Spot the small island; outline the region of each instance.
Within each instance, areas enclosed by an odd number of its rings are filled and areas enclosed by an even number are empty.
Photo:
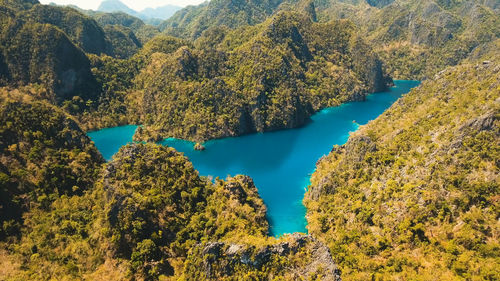
[[[197,142],[194,146],[194,150],[200,151],[204,151],[206,149],[202,144],[198,143]]]

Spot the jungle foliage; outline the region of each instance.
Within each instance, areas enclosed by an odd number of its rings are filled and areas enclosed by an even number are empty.
[[[496,280],[500,278],[500,204],[499,54],[500,2],[488,0],[314,0],[264,1],[216,0],[183,9],[158,29],[126,14],[85,11],[70,7],[40,5],[37,0],[0,0],[0,280],[339,280],[341,268],[343,280]],[[336,147],[319,161],[305,199],[310,235],[293,234],[279,238],[269,237],[266,208],[251,178],[240,175],[224,179],[201,177],[186,157],[171,148],[149,143],[136,143],[125,146],[107,164],[84,131],[126,124],[141,124],[134,139],[153,142],[169,136],[197,141],[301,126],[318,110],[353,100],[363,100],[367,93],[383,90],[392,82],[389,77],[425,80],[422,85],[396,102],[388,111],[353,134],[345,145]]]
[[[470,54],[473,49],[481,45],[492,41],[499,37],[500,23],[500,4],[496,1],[483,0],[479,1],[470,0],[458,1],[426,0],[310,0],[260,1],[256,6],[256,1],[241,1],[219,0],[194,7],[188,7],[179,11],[171,18],[161,25],[166,33],[187,38],[198,38],[207,28],[224,26],[234,28],[261,23],[269,17],[283,10],[300,11],[310,16],[314,21],[325,22],[335,19],[348,19],[358,26],[362,35],[375,49],[386,64],[390,75],[398,79],[420,79],[429,78],[447,66],[457,65]]]
[[[363,100],[367,93],[384,90],[391,81],[384,73],[382,63],[367,44],[357,35],[356,28],[347,21],[334,21],[327,23],[314,23],[306,16],[297,13],[283,12],[254,27],[245,27],[232,31],[225,28],[208,29],[192,46],[188,44],[178,49],[171,48],[166,52],[157,52],[148,57],[148,61],[135,80],[137,91],[130,95],[130,111],[139,116],[133,119],[144,125],[135,136],[140,140],[156,140],[170,136],[198,141],[250,133],[297,127],[303,125],[313,113],[325,107],[337,105],[347,101]]]
[[[499,220],[500,208],[498,199],[500,194],[499,166],[500,162],[500,94],[498,54],[486,56],[494,61],[472,62],[447,69],[402,98],[381,116],[352,135],[346,145],[334,147],[330,154],[319,161],[304,202],[308,210],[309,231],[328,245],[342,271],[344,280],[376,279],[381,280],[408,279],[423,280],[494,280],[500,276],[499,236],[500,230]]]

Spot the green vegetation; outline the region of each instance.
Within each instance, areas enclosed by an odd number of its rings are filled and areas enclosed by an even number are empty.
[[[381,116],[352,135],[346,145],[334,148],[332,152],[318,163],[305,200],[310,233],[327,244],[342,270],[344,280],[395,280],[496,280],[500,275],[499,237],[500,191],[499,165],[500,161],[500,112],[499,101],[500,97],[498,44],[497,40],[495,53],[486,56],[493,62],[470,63],[447,69],[431,80],[425,81],[422,86],[406,95]]]
[[[263,22],[272,14],[282,1],[281,0],[247,1],[214,0],[198,6],[189,6],[176,13],[169,19],[160,25],[160,28],[170,34],[176,36],[190,38],[196,38],[202,35],[203,31],[210,28],[221,26],[226,26],[230,28],[240,27],[246,25],[254,25]]]
[[[357,35],[357,29],[347,21],[335,21],[320,24],[312,22],[306,15],[284,12],[255,27],[245,27],[233,31],[226,28],[215,28],[208,30],[195,42],[162,35],[149,40],[137,54],[126,60],[92,56],[93,72],[102,87],[101,97],[91,108],[72,103],[68,108],[76,106],[79,110],[68,111],[77,116],[85,129],[98,129],[103,127],[131,123],[144,125],[135,136],[137,140],[157,140],[167,137],[177,137],[202,142],[209,139],[302,126],[313,113],[325,107],[337,105],[347,101],[364,99],[366,93],[383,90],[391,81],[384,73],[382,63],[367,44]],[[323,40],[327,36],[331,40]]]
[[[128,28],[133,31],[135,36],[140,40],[141,44],[144,44],[154,37],[159,34],[159,30],[155,27],[150,25],[145,24],[144,22],[137,18],[120,12],[110,13],[93,12],[85,11],[81,11],[88,14],[94,18],[98,24],[105,28],[109,25],[117,25]],[[120,46],[122,45],[112,44],[115,46]]]
[[[335,19],[349,19],[359,27],[359,32],[375,49],[387,66],[388,74],[399,79],[418,79],[429,78],[447,66],[458,64],[470,54],[473,49],[482,44],[490,42],[499,37],[500,23],[500,7],[497,1],[474,1],[470,0],[458,1],[424,0],[330,0],[312,0],[260,1],[257,5],[256,1],[240,1],[221,0],[194,7],[188,7],[178,12],[171,18],[161,25],[166,33],[187,38],[198,38],[207,29],[224,26],[234,28],[261,23],[270,16],[282,10],[300,11],[309,15],[314,20],[325,22]]]
[[[75,46],[61,30],[52,25],[24,20],[19,14],[6,7],[1,7],[0,12],[0,49],[4,62],[2,82],[14,86],[34,83],[43,84],[48,90],[48,95],[44,97],[54,103],[61,102],[66,99],[70,99],[77,94],[86,100],[96,98],[98,86],[90,70],[90,63],[82,50]]]
[[[0,63],[1,82],[8,85],[37,84],[47,89],[45,99],[62,106],[69,113],[77,118],[86,130],[131,123],[144,125],[136,136],[136,140],[155,140],[172,136],[202,142],[209,139],[302,126],[313,113],[325,107],[337,105],[350,100],[363,100],[366,93],[385,89],[391,80],[384,73],[382,63],[372,49],[359,35],[359,30],[346,20],[319,24],[311,21],[311,16],[290,12],[279,13],[261,24],[233,30],[223,27],[206,30],[198,40],[192,42],[162,35],[149,40],[143,38],[144,46],[135,34],[147,27],[140,20],[120,13],[108,14],[87,12],[99,22],[72,8],[40,5],[32,5],[17,9],[14,4],[8,3],[12,9],[6,8],[1,43],[4,63]]]
[[[38,84],[47,89],[48,94],[42,98],[46,99],[55,104],[61,104],[68,101],[76,104],[81,101],[90,106],[80,107],[77,115],[96,110],[101,94],[101,88],[110,86],[97,83],[91,68],[89,58],[94,55],[111,56],[117,58],[128,58],[136,54],[145,42],[158,33],[156,29],[146,25],[137,19],[124,18],[120,15],[95,15],[103,22],[101,27],[96,21],[73,8],[41,5],[36,1],[3,1],[0,10],[0,86],[10,85],[14,87],[22,85]],[[137,38],[136,34],[140,34],[141,41]]]
[[[50,24],[59,27],[75,44],[86,52],[98,55],[102,53],[111,54],[112,51],[106,40],[105,33],[99,25],[95,21],[72,8],[44,5],[34,5],[31,9],[21,12],[16,17],[28,19],[27,21],[43,24]]]
[[[85,11],[68,7],[40,5],[37,0],[0,0],[0,280],[339,280],[340,273],[331,256],[339,263],[343,280],[500,280],[500,177],[500,108],[499,61],[500,5],[498,1],[392,0],[275,0],[265,1],[213,0],[200,6],[184,8],[158,29],[126,14]],[[203,140],[302,126],[315,111],[348,101],[364,99],[366,93],[383,90],[392,82],[387,73],[397,78],[427,79],[421,86],[399,100],[387,112],[352,135],[348,143],[335,149],[319,161],[304,202],[307,208],[310,236],[295,234],[276,239],[268,236],[266,208],[251,178],[241,175],[225,179],[200,177],[187,158],[173,149],[153,144],[133,144],[123,147],[110,163],[106,163],[83,131],[125,124],[142,124],[134,139],[152,141],[171,136],[196,141],[201,151]]]
[[[2,106],[9,117],[0,139],[2,146],[10,139],[17,144],[8,145],[1,158],[11,163],[2,163],[2,188],[2,204],[0,209],[14,211],[12,204],[19,202],[29,203],[30,208],[24,211],[21,221],[6,217],[11,213],[1,213],[3,225],[0,259],[2,280],[51,280],[55,278],[66,280],[137,280],[175,280],[196,274],[195,262],[203,258],[202,253],[191,250],[211,241],[227,241],[228,245],[237,242],[240,248],[253,249],[254,245],[268,245],[272,259],[264,255],[251,258],[267,269],[262,272],[253,268],[253,276],[282,276],[287,280],[294,280],[286,269],[290,266],[318,277],[339,275],[326,247],[310,237],[278,240],[267,237],[268,225],[265,215],[266,209],[251,179],[245,176],[212,181],[198,176],[191,163],[174,149],[153,144],[134,144],[123,147],[110,163],[101,166],[102,158],[74,122],[61,111],[46,103],[33,101],[30,95],[21,95],[15,91],[4,94],[9,97]],[[247,271],[241,270],[225,275],[237,278],[249,276]],[[40,148],[40,141],[49,135],[59,136],[44,141],[44,146]],[[31,134],[29,126],[44,129]],[[48,145],[62,147],[58,150],[51,149]],[[24,140],[11,138],[20,134]],[[36,121],[30,118],[33,114],[38,115]],[[54,179],[54,174],[67,177]],[[26,111],[39,107],[42,111]],[[27,170],[42,165],[48,170],[38,168]],[[42,175],[50,175],[48,182]],[[35,135],[35,140],[25,139]],[[22,153],[27,148],[30,155]],[[225,261],[213,261],[222,265]],[[248,251],[238,253],[245,255]]]
[[[280,13],[259,26],[242,28],[232,31],[223,28],[208,30],[191,46],[187,45],[178,49],[169,48],[166,53],[155,53],[150,56],[150,60],[135,79],[137,91],[131,95],[130,113],[138,115],[139,123],[144,125],[135,136],[139,140],[156,140],[171,136],[200,142],[210,139],[300,126],[306,122],[311,114],[325,107],[337,105],[350,100],[363,100],[366,93],[385,89],[390,80],[384,75],[381,62],[362,39],[357,37],[356,28],[347,21],[335,21],[323,24],[313,23],[304,14]]]
[[[399,79],[415,79],[419,80],[431,77],[446,67],[456,65],[466,58],[476,47],[495,40],[500,34],[500,10],[497,1],[467,1],[411,0],[379,1],[326,1],[319,0],[314,1],[317,17],[319,21],[342,18],[351,20],[360,28],[360,32],[375,49],[387,66],[387,72],[393,77]]]
[[[282,250],[272,252],[273,259],[264,258],[258,262],[267,267],[265,274],[253,269],[255,276],[281,276],[293,280],[285,269],[291,266],[310,273],[309,264],[314,265],[314,276],[338,274],[330,256],[325,256],[326,247],[311,238],[302,238],[289,245],[289,239],[279,240],[267,237],[268,227],[266,209],[251,179],[245,176],[211,180],[199,176],[188,159],[170,148],[152,144],[135,144],[123,147],[110,163],[104,165],[102,157],[74,120],[62,110],[44,101],[39,101],[37,97],[43,95],[44,89],[31,86],[17,90],[1,89],[0,110],[0,184],[1,188],[0,215],[2,228],[0,232],[0,275],[3,280],[81,280],[85,279],[130,280],[136,279],[153,280],[169,278],[176,280],[186,273],[184,263],[189,255],[189,274],[193,274],[193,262],[203,257],[190,250],[200,244],[215,241],[237,242],[240,247],[251,247],[258,241]],[[243,269],[229,276],[249,276]],[[315,254],[323,258],[321,262],[315,261]]]
[[[80,194],[92,186],[103,159],[84,132],[80,130],[76,122],[59,109],[44,102],[34,102],[30,96],[37,93],[23,93],[17,90],[0,89],[0,184],[1,188],[0,205],[0,221],[2,225],[0,232],[0,238],[16,233],[23,212],[35,208],[45,209],[62,195]]]
[[[373,13],[366,24],[367,28],[368,40],[375,46],[380,46],[377,51],[387,64],[389,73],[395,77],[403,79],[421,79],[431,77],[438,72],[448,66],[457,65],[464,59],[479,45],[493,41],[500,36],[500,11],[487,6],[489,1],[401,1]]]
[[[115,256],[125,258],[131,261],[132,270],[145,276],[172,275],[174,272],[167,259],[184,258],[191,247],[204,240],[211,239],[222,239],[229,236],[252,234],[262,236],[266,234],[268,226],[265,217],[265,208],[250,178],[242,176],[228,179],[227,181],[217,180],[215,185],[199,176],[188,160],[173,149],[155,145],[133,145],[122,148],[103,172],[103,176],[96,188],[98,200],[103,200],[99,221],[102,226],[103,236],[109,238],[112,244],[111,249]]]
[[[118,25],[108,25],[103,28],[108,38],[113,46],[121,46],[119,47],[113,47],[113,53],[114,57],[123,59],[128,58],[134,55],[142,46],[141,42],[137,39],[133,31],[126,27]]]

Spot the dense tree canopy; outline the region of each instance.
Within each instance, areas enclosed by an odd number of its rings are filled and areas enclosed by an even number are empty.
[[[172,136],[202,141],[218,137],[239,135],[256,131],[266,131],[300,126],[305,123],[311,114],[320,109],[352,100],[362,100],[367,93],[385,89],[390,81],[384,74],[381,62],[366,43],[356,35],[356,28],[346,21],[338,21],[322,24],[313,23],[307,17],[300,14],[287,12],[278,14],[259,26],[242,28],[232,31],[225,29],[208,30],[194,44],[152,55],[151,60],[136,78],[138,91],[132,95],[132,111],[139,116],[139,122],[145,125],[137,134],[137,139],[155,139]]]
[[[499,210],[500,181],[499,176],[500,150],[499,104],[500,94],[498,54],[493,62],[471,63],[447,69],[401,99],[381,116],[352,135],[346,145],[335,147],[329,155],[319,161],[305,200],[308,211],[309,231],[327,244],[339,263],[345,280],[376,279],[453,279],[490,280],[499,277]]]
[[[21,219],[21,213],[35,206],[48,207],[52,201],[63,195],[79,194],[91,188],[103,159],[84,132],[80,129],[75,121],[69,117],[61,110],[44,102],[33,101],[31,97],[24,92],[17,90],[0,89],[0,184],[1,188],[0,219],[3,227],[0,231],[0,236],[13,233],[11,227],[18,224]]]
[[[488,0],[330,0],[268,0],[264,1],[218,0],[184,8],[158,28],[126,14],[85,11],[75,7],[45,6],[34,0],[0,0],[0,280],[340,280],[341,268],[343,280],[500,280],[499,234],[500,92],[499,62],[500,2]],[[153,141],[172,136],[200,142],[215,138],[303,126],[316,110],[354,100],[363,100],[367,93],[383,90],[392,83],[390,76],[398,78],[426,79],[421,86],[397,101],[387,112],[352,134],[349,141],[318,161],[305,200],[310,235],[294,234],[279,238],[269,237],[265,206],[251,178],[239,175],[225,179],[201,177],[187,158],[172,148],[141,142],[123,146],[110,162],[106,163],[84,131],[125,124],[140,124],[134,140]]]

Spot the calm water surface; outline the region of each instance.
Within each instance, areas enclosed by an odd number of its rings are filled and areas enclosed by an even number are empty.
[[[356,131],[358,124],[362,125],[377,117],[402,95],[408,92],[412,88],[419,85],[419,81],[395,81],[395,86],[388,91],[369,95],[365,102],[353,102],[323,110],[311,117],[312,122],[301,128],[273,132],[253,134],[239,137],[227,138],[210,141],[204,144],[206,151],[195,151],[191,142],[175,139],[165,139],[161,144],[171,146],[184,153],[192,162],[201,175],[225,178],[229,175],[244,174],[252,177],[268,209],[268,218],[271,228],[271,235],[278,235],[295,232],[306,232],[305,209],[301,202],[311,174],[314,170],[316,161],[324,155],[329,153],[333,145],[346,143],[350,132]],[[118,151],[120,147],[132,141],[132,137],[136,126],[129,125],[87,133],[107,160]]]

